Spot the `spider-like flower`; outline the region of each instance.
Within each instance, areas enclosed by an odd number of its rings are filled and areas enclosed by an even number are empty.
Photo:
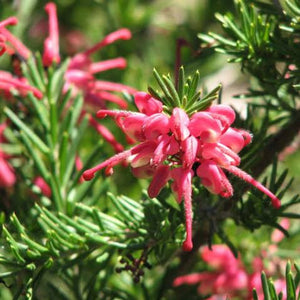
[[[125,92],[132,94],[136,92],[134,88],[121,84],[97,79],[94,74],[115,68],[122,69],[126,67],[126,60],[121,57],[116,58],[99,62],[93,62],[90,56],[97,51],[119,40],[127,40],[131,38],[131,33],[127,28],[122,28],[109,34],[93,46],[84,51],[73,56],[70,61],[65,77],[64,93],[71,87],[74,95],[79,92],[83,92],[86,107],[91,106],[95,109],[106,108],[106,101],[117,104],[122,109],[127,109],[127,103],[114,92]],[[48,29],[49,33],[44,42],[44,49],[42,57],[44,67],[49,67],[54,63],[59,64],[61,60],[59,50],[59,29],[57,16],[56,5],[52,2],[45,4],[45,10],[49,16]],[[25,45],[4,27],[10,25],[14,25],[18,22],[14,16],[0,22],[0,56],[5,52],[12,54],[16,54],[24,60],[28,59],[33,53]],[[21,96],[31,91],[40,100],[43,96],[42,92],[28,84],[25,78],[20,76],[16,77],[7,72],[0,72],[0,88],[6,95],[11,96],[11,90],[18,91]],[[110,131],[91,117],[90,123],[111,145],[116,152],[123,151],[123,146],[118,143]]]
[[[209,298],[209,300],[224,299],[231,295],[231,297],[238,296],[242,296],[246,289],[248,284],[248,276],[240,259],[236,259],[230,250],[224,245],[214,245],[211,251],[206,245],[200,251],[202,260],[208,265],[213,268],[213,271],[207,271],[200,273],[194,273],[178,277],[174,280],[173,285],[175,287],[185,284],[192,285],[199,284],[198,293],[202,295],[215,294]]]
[[[231,125],[235,119],[235,111],[227,105],[212,105],[206,109],[188,116],[182,108],[177,107],[173,108],[171,115],[164,114],[162,102],[143,92],[139,92],[134,95],[134,100],[139,112],[134,112],[118,110],[101,110],[97,111],[97,117],[102,118],[107,116],[114,117],[117,124],[129,138],[135,140],[139,144],[112,157],[83,173],[84,180],[91,180],[96,172],[105,168],[108,175],[112,174],[114,166],[124,161],[128,161],[135,176],[141,178],[151,177],[152,180],[148,188],[148,195],[155,198],[168,181],[172,180],[171,189],[175,193],[178,204],[184,201],[186,224],[186,238],[183,244],[183,249],[189,252],[192,248],[192,180],[194,176],[198,176],[203,184],[210,192],[225,197],[231,197],[233,193],[233,188],[226,175],[224,170],[241,178],[263,192],[271,198],[273,206],[277,208],[281,205],[279,199],[265,187],[239,168],[240,158],[238,154],[251,140],[251,134],[244,130],[232,128]]]

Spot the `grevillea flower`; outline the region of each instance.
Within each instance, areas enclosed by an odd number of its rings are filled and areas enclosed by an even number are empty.
[[[83,91],[84,94],[85,104],[92,106],[94,108],[106,108],[105,102],[108,101],[116,104],[123,109],[127,108],[127,103],[122,98],[112,92],[126,92],[130,94],[136,92],[136,90],[128,86],[107,81],[98,80],[95,76],[95,74],[108,70],[117,68],[122,69],[126,67],[126,60],[121,57],[99,62],[92,62],[91,57],[92,54],[106,46],[113,43],[118,40],[127,40],[131,38],[131,34],[129,30],[125,28],[123,28],[107,35],[103,40],[81,53],[76,54],[71,60],[67,71],[65,77],[66,80],[65,91],[72,86],[75,92],[78,90]]]
[[[192,249],[192,180],[195,175],[201,179],[203,186],[213,193],[225,197],[231,197],[233,193],[233,188],[226,175],[225,171],[237,176],[256,187],[270,197],[274,207],[278,208],[280,204],[279,199],[265,187],[239,168],[240,158],[238,154],[251,140],[251,134],[246,131],[230,127],[235,118],[235,112],[231,107],[224,105],[212,105],[205,110],[195,113],[190,116],[181,108],[174,107],[170,116],[164,113],[162,103],[147,93],[139,92],[134,95],[134,100],[139,112],[134,112],[119,110],[101,110],[97,111],[97,117],[102,118],[109,116],[114,118],[117,124],[129,138],[136,141],[137,145],[112,157],[95,167],[85,171],[82,176],[87,180],[91,180],[96,172],[104,168],[106,169],[106,174],[111,174],[113,167],[121,162],[126,161],[130,163],[134,175],[141,178],[152,177],[152,181],[148,188],[149,197],[156,197],[168,181],[172,181],[171,188],[175,194],[178,203],[184,202],[186,222],[186,238],[183,244],[183,249],[187,251]]]
[[[202,248],[200,252],[202,260],[214,270],[210,271],[206,271],[201,273],[195,273],[178,277],[174,280],[173,285],[175,287],[185,284],[199,284],[198,291],[200,295],[215,294],[208,299],[227,299],[228,296],[234,297],[235,296],[241,296],[245,294],[248,283],[248,276],[240,259],[236,259],[226,245],[214,245],[211,251],[207,246]]]
[[[114,103],[123,109],[127,108],[127,102],[114,92],[126,92],[132,95],[136,90],[128,86],[121,84],[107,81],[99,80],[95,77],[97,73],[116,68],[121,69],[126,68],[126,60],[120,57],[99,62],[93,62],[91,58],[92,54],[106,46],[111,44],[119,40],[127,40],[131,38],[131,33],[127,28],[123,28],[109,34],[98,43],[84,51],[73,56],[70,61],[65,77],[66,82],[64,88],[65,93],[71,87],[74,96],[78,92],[83,92],[85,103],[85,109],[83,114],[89,105],[95,109],[106,108],[106,102],[110,102]],[[52,1],[45,5],[45,10],[48,15],[48,26],[49,36],[44,40],[43,63],[44,67],[49,67],[53,62],[60,63],[59,44],[59,33],[56,6]],[[30,50],[19,40],[4,27],[8,25],[15,25],[17,21],[16,17],[12,17],[0,22],[0,55],[4,53],[8,48],[7,43],[11,44],[10,54],[16,53],[26,61],[32,54]],[[17,78],[6,72],[0,74],[0,89],[9,95],[12,89],[13,89],[23,94],[30,91],[39,99],[43,96],[39,90],[29,85],[24,78],[19,77]],[[121,152],[123,148],[115,139],[112,133],[102,125],[98,124],[96,120],[90,120],[90,124],[110,143],[116,152]]]

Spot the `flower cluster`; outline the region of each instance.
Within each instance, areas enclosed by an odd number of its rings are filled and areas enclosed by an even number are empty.
[[[71,88],[74,96],[79,92],[83,92],[85,107],[92,106],[94,109],[105,108],[107,101],[117,104],[122,109],[127,108],[127,102],[113,92],[126,92],[131,94],[137,91],[133,88],[122,84],[107,81],[99,80],[95,77],[97,73],[116,68],[122,69],[126,67],[126,60],[121,57],[116,58],[99,62],[92,62],[91,55],[104,47],[113,43],[118,40],[127,40],[131,38],[131,33],[127,28],[123,28],[109,34],[98,43],[81,53],[74,55],[71,59],[65,74],[65,79],[64,92],[66,92]],[[45,5],[45,10],[49,16],[48,29],[49,33],[44,42],[44,49],[42,57],[42,61],[45,68],[50,67],[53,63],[58,64],[61,62],[59,47],[59,29],[57,17],[56,6],[54,3],[50,2]],[[17,24],[17,18],[11,17],[0,23],[0,56],[5,52],[11,55],[16,53],[21,59],[26,61],[33,54],[25,45],[5,28],[5,26]],[[16,91],[23,96],[28,92],[32,92],[39,100],[43,97],[43,92],[30,85],[22,75],[14,76],[10,73],[1,71],[0,76],[0,91],[4,91],[6,98],[10,98],[12,90]],[[90,115],[90,125],[96,129],[98,133],[102,135],[104,139],[110,143],[116,152],[122,151],[123,147],[114,138],[107,128],[99,124]],[[85,110],[81,111],[84,115]]]
[[[101,41],[92,47],[81,53],[76,54],[71,59],[65,74],[65,81],[64,91],[67,92],[71,87],[74,95],[82,91],[84,94],[85,104],[91,105],[97,109],[106,107],[105,102],[108,101],[115,103],[122,108],[127,108],[127,103],[112,92],[122,92],[135,93],[134,89],[125,85],[106,81],[97,80],[94,74],[114,68],[118,68],[122,69],[126,67],[126,60],[121,57],[109,60],[93,63],[90,56],[94,53],[104,47],[120,39],[127,40],[131,38],[131,32],[127,29],[123,28],[108,35]],[[42,63],[45,68],[50,67],[53,63],[58,64],[61,62],[59,47],[59,32],[56,7],[54,3],[50,2],[45,5],[45,10],[49,16],[48,29],[49,33],[44,42],[44,48],[42,56]],[[15,74],[5,71],[0,71],[0,92],[6,100],[12,99],[16,93],[24,98],[30,91],[37,99],[43,99],[43,91],[33,86],[31,86],[21,72],[14,71]],[[27,61],[34,54],[27,47],[5,27],[11,25],[16,25],[18,21],[16,17],[9,17],[0,23],[0,55],[6,53],[10,55],[15,55],[23,61]],[[112,146],[117,153],[123,150],[123,146],[116,141],[114,137],[108,129],[99,123],[90,115],[90,125],[98,131]],[[7,180],[2,179],[3,184],[10,185],[15,181],[12,176],[11,169],[6,161],[7,156],[1,152],[1,174],[6,174]],[[42,182],[39,178],[38,183]],[[45,181],[42,186],[45,186]],[[84,114],[85,110],[81,112]]]
[[[114,117],[116,122],[129,138],[140,143],[130,149],[117,154],[95,167],[85,171],[82,176],[87,180],[91,180],[96,172],[104,168],[106,169],[106,174],[112,174],[114,166],[125,160],[129,162],[135,176],[140,178],[153,177],[148,189],[149,197],[156,197],[169,180],[172,180],[171,189],[175,193],[178,204],[184,200],[186,223],[186,238],[183,244],[183,249],[187,251],[192,250],[192,182],[193,176],[198,176],[203,184],[210,192],[225,197],[233,196],[233,188],[226,175],[224,170],[237,176],[248,182],[266,194],[271,198],[273,206],[279,208],[280,202],[276,196],[249,175],[237,167],[240,163],[240,158],[238,154],[251,140],[251,135],[246,131],[230,127],[235,119],[235,112],[231,107],[224,105],[213,105],[202,111],[196,112],[190,116],[180,107],[174,107],[170,116],[163,112],[163,103],[145,92],[139,92],[134,95],[134,100],[139,112],[111,110],[99,110],[96,115],[100,118],[107,116]]]
[[[178,277],[174,280],[173,285],[175,287],[185,284],[191,285],[195,284],[199,284],[198,290],[198,294],[205,295],[211,294],[215,295],[208,298],[209,300],[226,299],[228,296],[233,297],[242,296],[245,292],[248,286],[248,276],[240,259],[236,259],[227,246],[221,245],[214,245],[211,251],[207,246],[202,248],[200,254],[203,261],[214,270],[210,271],[206,271],[199,273],[194,273]]]
[[[201,248],[200,253],[201,258],[212,270],[180,276],[173,281],[173,286],[177,287],[185,284],[190,285],[199,284],[198,293],[202,295],[213,294],[208,300],[226,299],[229,297],[237,297],[245,299],[253,299],[252,294],[253,287],[255,288],[259,299],[263,299],[264,295],[261,279],[261,272],[264,271],[269,276],[275,276],[280,278],[273,280],[276,293],[283,292],[283,299],[286,299],[286,283],[283,277],[285,265],[284,261],[274,255],[278,248],[278,243],[285,237],[280,230],[276,229],[272,232],[271,239],[271,244],[269,244],[267,249],[263,249],[260,256],[254,257],[251,263],[252,271],[250,272],[247,270],[240,257],[236,259],[228,247],[221,244],[213,246],[211,250],[206,246]],[[281,219],[280,225],[287,230],[290,226],[288,218]],[[263,264],[265,260],[269,263],[267,265]]]

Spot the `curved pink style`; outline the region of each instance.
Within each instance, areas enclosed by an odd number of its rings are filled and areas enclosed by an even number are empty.
[[[54,62],[58,64],[59,62],[60,64],[59,45],[59,35],[58,22],[57,18],[56,5],[52,2],[50,2],[46,4],[45,9],[49,17],[49,35],[44,42],[43,62],[44,66],[48,67],[49,66]]]

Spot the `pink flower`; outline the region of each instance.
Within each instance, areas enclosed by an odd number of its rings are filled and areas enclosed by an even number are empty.
[[[121,57],[99,62],[92,62],[90,56],[97,51],[110,44],[111,44],[120,39],[127,40],[131,38],[131,34],[129,30],[125,28],[123,28],[109,34],[101,41],[92,47],[81,53],[76,54],[71,60],[65,76],[67,82],[64,88],[65,92],[71,87],[75,87],[75,91],[80,90],[84,92],[85,103],[97,108],[106,108],[105,102],[107,101],[115,103],[123,109],[127,108],[127,104],[123,99],[112,92],[127,92],[131,94],[135,92],[135,89],[122,84],[99,80],[95,78],[94,74],[108,70],[117,68],[122,69],[126,67],[126,60]]]
[[[132,94],[136,92],[134,88],[121,84],[97,79],[94,74],[115,68],[122,69],[126,67],[126,60],[120,57],[99,62],[92,62],[91,55],[95,52],[119,40],[127,40],[131,38],[131,33],[127,28],[123,28],[109,34],[98,43],[81,53],[76,54],[70,61],[67,72],[65,74],[65,79],[64,92],[66,92],[72,87],[73,97],[79,92],[83,92],[86,110],[90,105],[93,109],[106,108],[106,101],[116,104],[123,109],[127,109],[127,102],[114,92],[125,92]],[[59,43],[59,33],[56,6],[52,1],[45,5],[45,9],[48,15],[48,26],[49,36],[44,40],[43,63],[44,67],[48,67],[53,63],[60,64]],[[4,53],[7,49],[7,43],[9,42],[13,48],[10,52],[16,53],[26,60],[32,55],[31,51],[4,27],[8,25],[15,25],[17,21],[16,17],[12,17],[0,22],[0,55]],[[40,100],[43,96],[42,92],[31,86],[22,78],[14,78],[11,74],[3,76],[0,73],[0,90],[4,91],[6,98],[10,96],[12,89],[16,90],[21,94],[25,94],[30,91]],[[120,152],[124,148],[120,144],[116,142],[112,134],[103,125],[97,124],[91,120],[90,123],[113,147],[116,152]]]
[[[45,9],[49,16],[49,35],[44,42],[43,62],[44,66],[48,67],[49,66],[54,62],[58,64],[59,62],[60,64],[59,45],[59,39],[58,22],[57,17],[56,6],[54,3],[50,2],[46,4]]]
[[[174,280],[173,285],[175,287],[185,284],[199,284],[198,292],[202,295],[213,294],[215,295],[211,299],[219,299],[219,297],[233,296],[242,296],[248,285],[248,276],[240,260],[235,258],[227,246],[221,245],[214,245],[212,251],[206,246],[201,249],[201,257],[209,266],[213,268],[213,271],[208,271],[200,273],[195,273],[178,277]]]
[[[94,173],[109,166],[110,174],[113,166],[125,160],[132,166],[134,175],[144,177],[154,176],[147,191],[150,197],[156,197],[160,191],[168,182],[172,181],[171,187],[179,204],[184,199],[186,223],[186,239],[183,245],[184,250],[192,250],[192,180],[195,175],[201,179],[203,186],[213,193],[225,197],[233,196],[233,189],[224,171],[225,170],[237,176],[251,184],[271,198],[274,207],[279,207],[280,203],[277,197],[248,174],[236,167],[240,164],[240,158],[238,154],[251,140],[251,135],[247,131],[229,127],[235,119],[235,113],[229,106],[221,105],[213,105],[203,111],[197,112],[190,116],[181,108],[175,107],[170,115],[164,114],[162,103],[146,93],[139,92],[134,95],[135,104],[140,112],[134,112],[118,110],[101,110],[97,111],[97,117],[102,118],[108,116],[113,117],[118,125],[128,136],[140,144],[115,156],[110,158],[96,167],[84,172],[83,177],[87,180],[93,179]],[[193,173],[196,168],[196,174]]]

